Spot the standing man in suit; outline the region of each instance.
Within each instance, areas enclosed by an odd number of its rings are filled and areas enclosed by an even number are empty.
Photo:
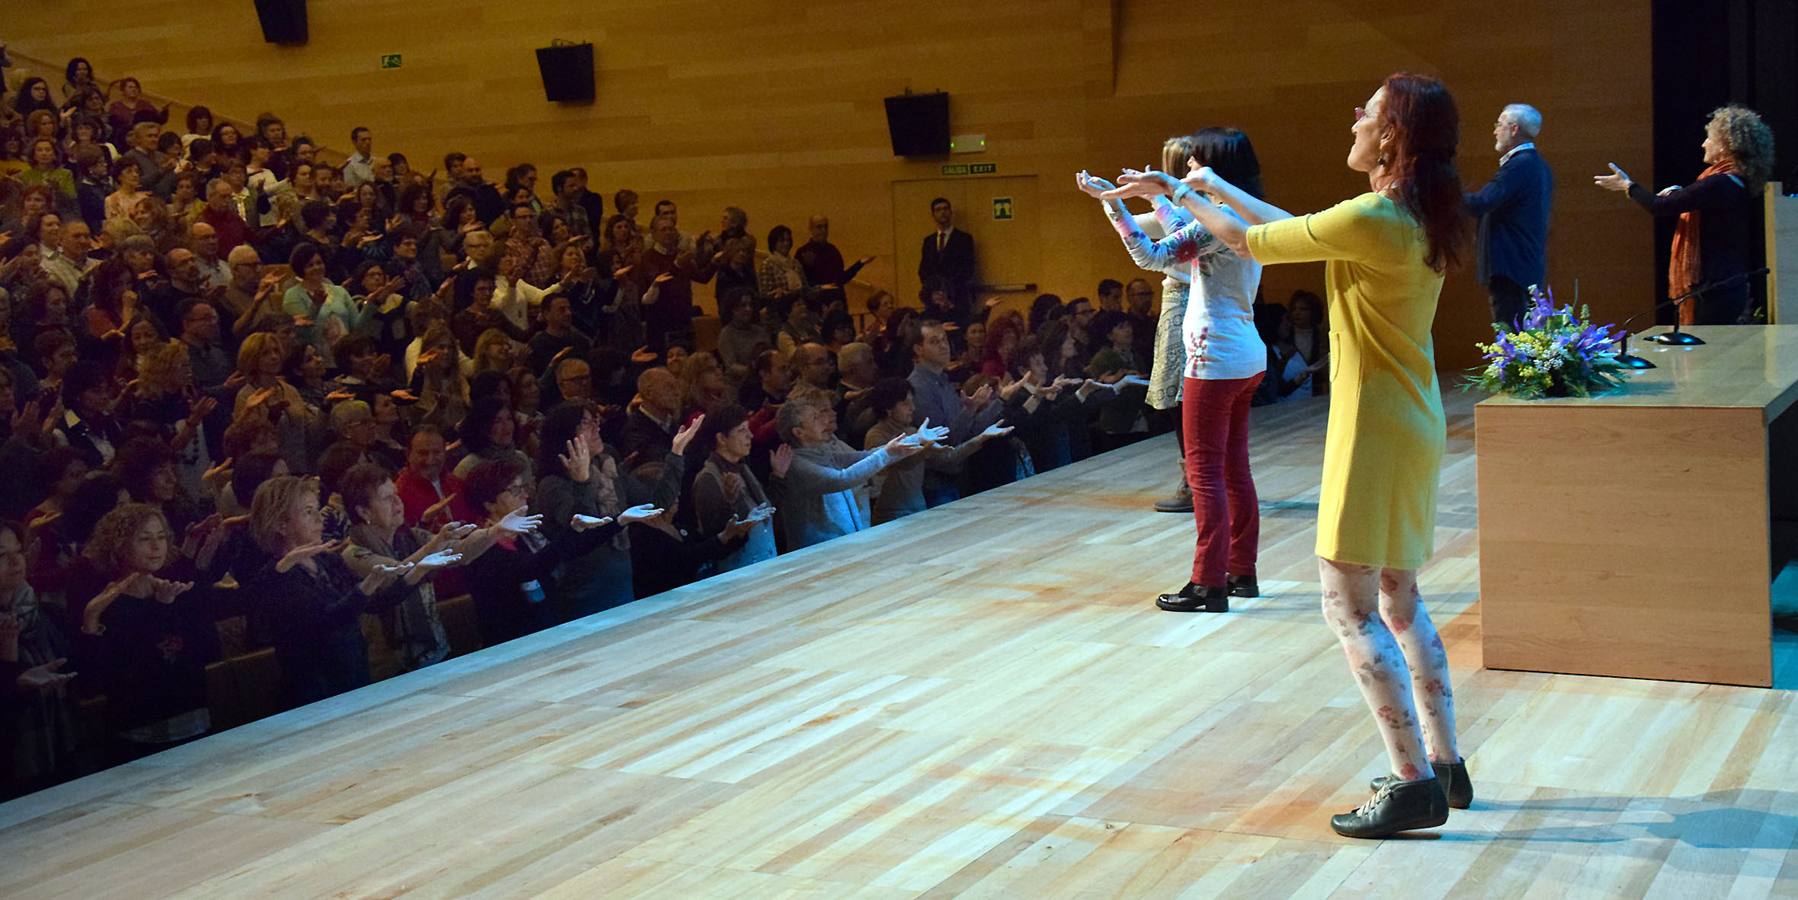
[[[931,201],[931,214],[937,228],[923,239],[918,274],[922,287],[927,290],[939,285],[947,291],[958,322],[965,325],[973,305],[976,264],[974,242],[971,235],[953,227],[953,211],[949,200],[939,197]]]
[[[1533,143],[1541,128],[1542,118],[1538,110],[1524,104],[1510,104],[1501,111],[1494,128],[1495,150],[1500,154],[1499,169],[1493,178],[1478,191],[1466,195],[1465,202],[1471,214],[1478,217],[1477,276],[1489,293],[1492,321],[1512,330],[1526,308],[1529,287],[1545,281],[1545,252],[1553,189],[1552,173]]]

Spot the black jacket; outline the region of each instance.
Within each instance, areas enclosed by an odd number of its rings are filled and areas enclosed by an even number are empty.
[[[1545,284],[1545,258],[1553,191],[1552,171],[1534,148],[1525,148],[1512,155],[1485,186],[1464,198],[1469,212],[1479,218],[1477,248],[1477,278],[1482,285],[1488,285],[1493,277],[1505,277],[1521,286]]]

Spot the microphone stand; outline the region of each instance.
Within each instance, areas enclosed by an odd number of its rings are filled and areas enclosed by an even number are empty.
[[[1741,273],[1711,284],[1701,285],[1676,298],[1659,303],[1649,309],[1627,318],[1618,326],[1622,334],[1617,357],[1618,362],[1627,368],[1636,369],[1650,369],[1656,367],[1654,363],[1628,352],[1629,325],[1641,317],[1681,303],[1710,291],[1730,286],[1768,272],[1768,267],[1759,270]],[[1658,343],[1689,346],[1700,345],[1704,343],[1700,338],[1681,331],[1677,319],[1672,332],[1647,338]]]
[[[1757,270],[1744,272],[1711,283],[1700,285],[1671,302],[1678,303],[1688,299],[1694,299],[1710,291],[1731,287],[1768,272],[1768,266]],[[1688,346],[1703,345],[1705,341],[1695,336],[1681,331],[1681,324],[1677,315],[1672,331],[1647,338],[1648,340],[1665,345]]]

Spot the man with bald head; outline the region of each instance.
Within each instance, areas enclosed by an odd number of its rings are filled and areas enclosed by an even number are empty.
[[[1495,152],[1500,154],[1498,172],[1484,187],[1464,197],[1468,211],[1479,219],[1477,245],[1477,278],[1489,293],[1492,321],[1512,331],[1527,306],[1529,287],[1546,283],[1545,256],[1553,189],[1553,175],[1534,144],[1542,126],[1542,115],[1530,105],[1514,103],[1502,109],[1493,130]]]
[[[189,299],[205,299],[210,289],[205,283],[195,252],[178,246],[164,255],[164,267],[167,274],[167,283],[151,293],[148,299],[150,307],[162,324],[179,322],[176,311],[179,306]]]
[[[619,446],[627,461],[634,458],[646,461],[659,461],[672,450],[672,440],[681,423],[682,402],[682,386],[678,378],[666,367],[654,367],[643,372],[637,380],[637,395],[620,435]]]
[[[196,220],[189,228],[188,248],[193,252],[204,283],[207,287],[227,287],[231,282],[230,267],[220,255],[217,231],[208,223]]]

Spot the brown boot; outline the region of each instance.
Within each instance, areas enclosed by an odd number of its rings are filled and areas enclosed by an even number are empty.
[[[1193,511],[1193,505],[1191,492],[1185,478],[1181,478],[1172,496],[1155,502],[1154,509],[1159,512],[1182,513],[1189,513]]]

